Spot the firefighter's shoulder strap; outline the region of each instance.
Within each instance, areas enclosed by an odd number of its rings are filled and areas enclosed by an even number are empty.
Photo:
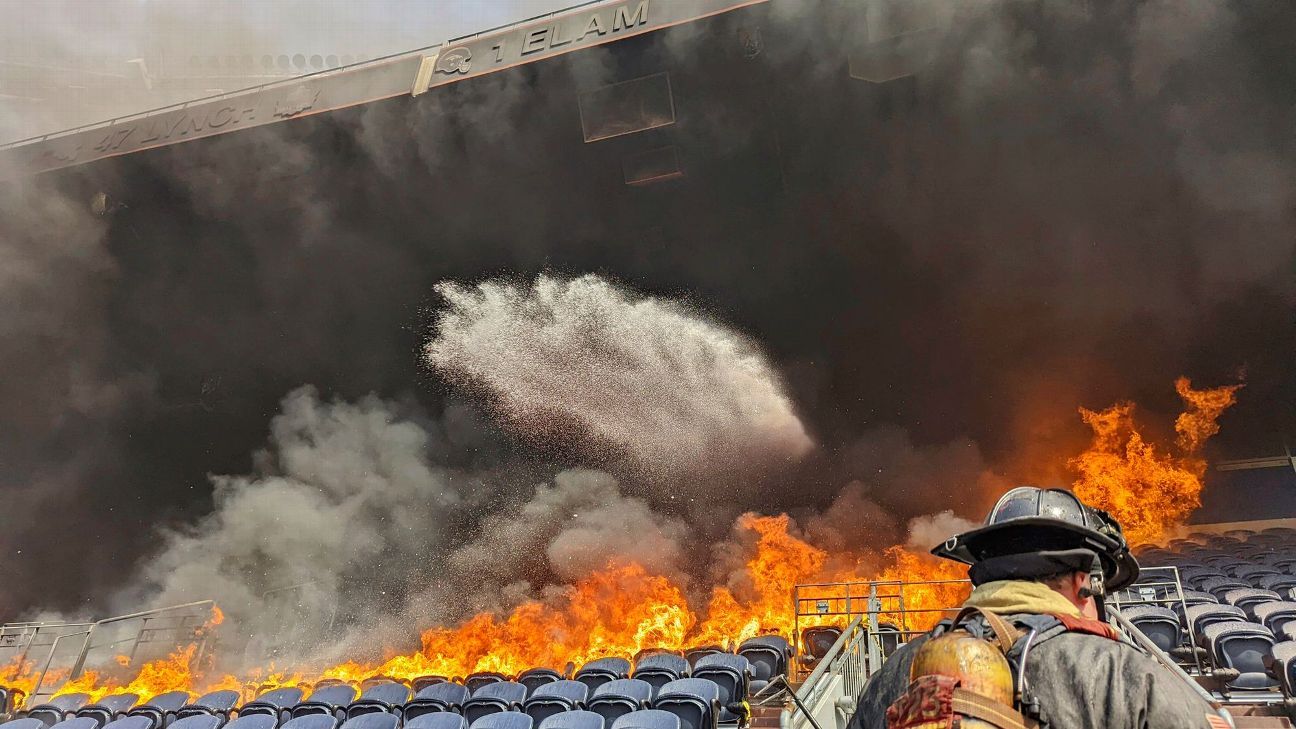
[[[960,628],[971,617],[979,616],[990,630],[994,637],[994,641],[1006,657],[1011,652],[1021,635],[1020,631],[995,613],[973,606],[964,606],[952,621],[951,630]]]

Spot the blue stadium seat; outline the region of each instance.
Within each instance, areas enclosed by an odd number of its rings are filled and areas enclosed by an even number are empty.
[[[442,682],[430,685],[419,691],[413,699],[406,704],[403,713],[407,722],[414,717],[435,712],[446,712],[457,711],[470,697],[470,693],[465,686],[455,683]]]
[[[178,718],[167,729],[219,729],[227,720],[227,714],[215,713],[198,712]]]
[[[1276,592],[1252,588],[1242,588],[1224,592],[1224,602],[1240,608],[1247,614],[1248,619],[1255,621],[1254,608],[1264,602],[1280,601],[1281,597]]]
[[[1225,578],[1208,578],[1200,581],[1199,585],[1199,589],[1209,593],[1222,600],[1225,593],[1231,590],[1240,589],[1250,589],[1248,584],[1235,578],[1223,577]]]
[[[527,694],[526,686],[515,682],[495,682],[483,686],[461,705],[461,712],[471,725],[475,725],[477,720],[491,713],[518,711]]]
[[[90,718],[95,720],[97,727],[102,727],[137,704],[139,700],[138,694],[132,693],[119,693],[105,696],[95,703],[84,706],[75,712],[75,716]]]
[[[470,674],[464,678],[463,682],[470,692],[474,694],[484,686],[494,683],[506,682],[510,680],[509,677],[497,672],[475,672]]]
[[[60,722],[69,717],[88,702],[89,696],[84,693],[70,693],[53,697],[49,701],[35,706],[28,711],[28,718],[38,719],[47,726]]]
[[[74,716],[63,720],[53,725],[52,729],[98,729],[98,723],[95,718]]]
[[[342,725],[342,729],[398,729],[401,720],[394,714],[384,711],[373,711],[363,713],[347,719]]]
[[[644,680],[633,679],[619,679],[602,684],[593,693],[588,702],[588,709],[602,716],[609,725],[620,716],[646,707],[657,690]]]
[[[290,709],[302,701],[305,693],[301,687],[283,687],[262,693],[254,700],[244,705],[239,711],[239,716],[244,717],[252,715],[268,715],[274,717],[276,725],[290,718]]]
[[[1215,665],[1234,669],[1241,675],[1226,683],[1230,689],[1252,689],[1271,690],[1278,687],[1278,681],[1268,673],[1272,649],[1276,642],[1272,633],[1266,628],[1254,623],[1236,621],[1211,624],[1205,628],[1204,635]]]
[[[1134,605],[1127,607],[1122,607],[1120,611],[1134,626],[1163,651],[1169,651],[1181,644],[1181,625],[1178,617],[1171,609],[1150,605]]]
[[[718,685],[708,680],[695,678],[685,678],[670,683],[661,688],[651,708],[667,711],[676,715],[681,720],[681,729],[716,729],[718,723],[720,694]]]
[[[308,699],[299,703],[290,710],[291,717],[295,719],[311,715],[325,714],[340,719],[343,715],[346,707],[356,699],[356,690],[353,686],[343,683],[322,683],[313,690]]]
[[[1289,575],[1280,573],[1271,575],[1263,575],[1257,578],[1254,583],[1258,587],[1281,593],[1287,591],[1296,586],[1296,577]]]
[[[247,715],[241,715],[227,723],[223,729],[274,729],[278,724],[279,718],[277,714],[256,713]]]
[[[727,652],[723,647],[716,645],[710,645],[706,646],[694,647],[685,650],[685,657],[691,666],[695,665],[702,657],[718,653],[723,653]]]
[[[575,710],[553,715],[543,720],[537,729],[605,729],[605,721],[601,715],[587,710]]]
[[[111,721],[104,725],[103,729],[152,729],[156,726],[152,718],[148,716],[138,715],[132,716],[124,716]]]
[[[1290,697],[1296,695],[1296,642],[1287,640],[1275,644],[1271,650],[1273,661],[1271,672],[1277,677],[1285,694]]]
[[[748,660],[751,668],[750,691],[759,691],[776,677],[787,673],[788,662],[792,654],[792,648],[786,639],[776,635],[765,635],[752,638],[741,644],[737,653]]]
[[[528,715],[514,711],[505,711],[485,715],[470,723],[470,729],[532,729],[534,720]]]
[[[281,729],[338,729],[338,718],[331,712],[326,713],[315,713],[296,716],[283,724]]]
[[[449,681],[447,677],[434,675],[425,675],[414,678],[411,682],[411,689],[416,694],[429,686],[439,683],[445,683]]]
[[[404,725],[404,729],[468,729],[468,723],[462,716],[456,713],[445,711],[447,712],[434,712],[422,714],[412,718],[407,716]]]
[[[524,701],[522,710],[538,723],[555,714],[584,708],[589,692],[588,686],[584,683],[572,680],[564,680],[541,685]]]
[[[199,697],[176,712],[177,717],[181,719],[193,716],[207,715],[219,718],[221,724],[228,720],[231,712],[240,698],[238,692],[231,690],[220,690],[210,692]],[[194,729],[200,729],[195,725]]]
[[[633,678],[644,681],[653,686],[654,691],[673,680],[690,676],[690,665],[686,659],[679,655],[664,652],[647,655],[639,659],[634,668]]]
[[[708,655],[697,662],[692,673],[693,678],[710,680],[719,688],[720,711],[717,721],[724,723],[737,721],[739,717],[729,708],[731,704],[743,701],[748,694],[748,687],[751,671],[749,660],[741,655],[727,654]]]
[[[624,658],[614,657],[607,657],[592,661],[584,665],[574,676],[575,680],[583,682],[593,691],[603,684],[613,680],[627,678],[630,672],[630,662]]]
[[[528,696],[532,695],[537,688],[543,684],[556,682],[563,679],[562,674],[552,669],[539,667],[526,670],[517,676],[516,681],[527,687],[528,692]]]
[[[1240,608],[1229,605],[1220,605],[1206,604],[1202,605],[1192,606],[1187,609],[1185,625],[1198,640],[1198,644],[1205,647],[1204,636],[1204,630],[1212,624],[1247,620],[1245,614]]]
[[[1288,601],[1272,601],[1259,604],[1254,607],[1252,612],[1256,620],[1272,631],[1276,636],[1280,634],[1284,626],[1290,622],[1296,620],[1296,602]]]
[[[152,722],[153,729],[160,729],[174,718],[178,710],[188,704],[192,697],[187,691],[182,690],[164,693],[153,697],[146,702],[136,706],[127,712],[128,716],[141,716],[148,717]]]
[[[346,718],[351,719],[366,714],[379,712],[399,714],[404,706],[411,698],[411,693],[409,687],[403,684],[391,681],[372,684],[364,690],[360,697],[351,703],[345,711]]]
[[[1255,564],[1241,564],[1233,568],[1232,576],[1247,582],[1254,586],[1261,575],[1282,575],[1280,571],[1267,565]]]
[[[612,724],[611,729],[681,729],[681,720],[675,713],[654,709],[646,709],[627,714],[619,718]]]
[[[4,722],[2,725],[8,729],[46,729],[47,725],[39,719],[27,717]]]

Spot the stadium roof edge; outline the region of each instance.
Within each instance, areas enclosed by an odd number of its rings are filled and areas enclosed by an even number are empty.
[[[69,167],[107,158],[407,95],[416,96],[437,87],[747,7],[768,0],[690,0],[686,3],[657,0],[594,0],[554,12],[421,48],[337,69],[332,69],[124,116],[0,145],[0,180]]]

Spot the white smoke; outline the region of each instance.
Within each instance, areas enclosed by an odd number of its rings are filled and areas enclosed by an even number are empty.
[[[950,509],[933,514],[914,518],[908,524],[908,548],[917,552],[925,552],[943,543],[950,537],[970,530],[980,525],[974,522],[956,515]]]
[[[529,287],[491,280],[470,288],[448,281],[436,288],[450,304],[438,316],[436,337],[425,347],[428,361],[445,375],[485,390],[505,417],[523,430],[572,433],[628,458],[635,465],[669,477],[732,472],[794,462],[814,447],[769,361],[748,339],[674,302],[636,295],[592,274],[568,281],[541,274]],[[698,492],[705,493],[715,482],[696,479]]]

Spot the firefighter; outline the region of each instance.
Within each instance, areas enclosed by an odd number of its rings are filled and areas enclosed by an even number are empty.
[[[1138,577],[1138,567],[1125,542],[1119,525],[1106,513],[1086,506],[1065,490],[1021,487],[1008,491],[992,509],[983,526],[954,537],[931,551],[937,556],[969,564],[973,589],[953,629],[947,623],[899,648],[865,686],[849,729],[943,726],[1041,726],[1050,729],[1184,729],[1228,726],[1204,697],[1100,619],[1102,594],[1124,588]],[[931,715],[932,706],[966,708],[952,725],[948,717]],[[947,700],[961,691],[963,704]],[[932,700],[944,690],[945,701]]]

